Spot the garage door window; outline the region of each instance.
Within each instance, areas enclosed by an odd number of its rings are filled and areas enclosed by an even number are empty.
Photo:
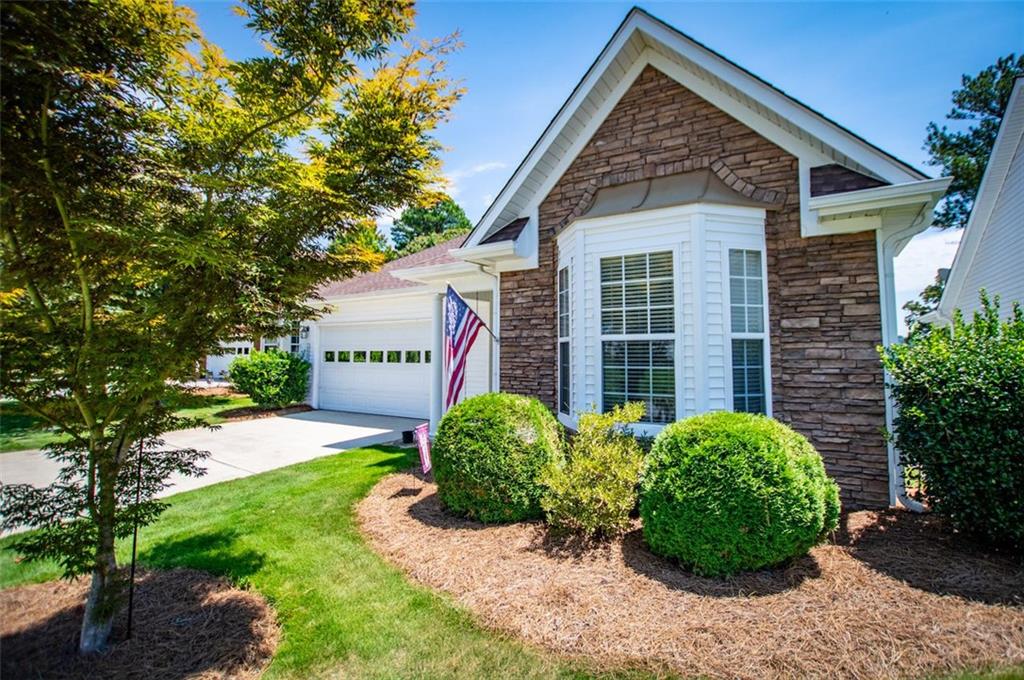
[[[335,362],[335,351],[324,351],[324,362]]]
[[[369,358],[371,363],[383,363],[384,351],[370,351]]]
[[[424,354],[425,360],[424,358],[425,363],[430,363],[431,361],[431,351],[428,350],[424,352]]]
[[[401,352],[397,351],[387,351],[387,363],[401,363]]]
[[[360,363],[365,363],[367,358],[367,351],[353,351],[353,362]]]
[[[421,362],[421,356],[419,351],[411,351],[405,351],[405,363],[412,363],[416,364]]]
[[[350,362],[351,358],[351,353],[348,351],[337,351],[337,358],[338,362],[346,363]]]

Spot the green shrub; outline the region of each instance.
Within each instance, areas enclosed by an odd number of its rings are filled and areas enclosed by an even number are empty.
[[[775,565],[806,552],[837,526],[839,514],[838,486],[826,475],[822,460],[806,438],[771,418],[743,413],[716,412],[681,420],[665,428],[657,437],[643,474],[640,508],[645,539],[653,552],[677,559],[701,575],[723,575]]]
[[[609,536],[621,533],[630,525],[629,515],[637,503],[637,486],[643,462],[643,450],[630,431],[621,428],[642,419],[645,405],[641,402],[634,402],[605,414],[591,412],[579,414],[578,433],[572,437],[565,465],[554,463],[545,468],[543,483],[547,489],[541,502],[549,524],[556,529],[579,533],[585,536]]]
[[[536,399],[506,393],[488,393],[467,399],[453,407],[442,419],[438,427],[433,448],[434,473],[440,500],[450,510],[484,522],[512,522],[541,516],[541,495],[540,474],[546,465],[562,458],[561,428],[549,410]]]
[[[1009,319],[1000,323],[998,299],[992,304],[982,292],[982,310],[967,324],[957,312],[951,328],[935,328],[906,344],[893,346],[883,352],[883,362],[889,373],[898,410],[894,423],[894,441],[905,465],[919,467],[923,476],[923,493],[932,507],[948,516],[955,527],[991,543],[1020,552],[1024,549],[1024,313],[1016,304]]]
[[[279,407],[304,401],[307,395],[310,367],[310,363],[298,355],[272,350],[263,352],[254,352],[249,355],[236,358],[229,367],[229,378],[236,388],[248,395],[260,406]]]

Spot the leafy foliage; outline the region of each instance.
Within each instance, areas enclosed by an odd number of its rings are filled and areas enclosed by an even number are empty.
[[[571,438],[566,464],[551,463],[545,468],[542,483],[547,489],[541,502],[548,522],[554,528],[578,533],[588,537],[617,535],[626,530],[630,523],[630,514],[637,504],[637,488],[644,458],[641,446],[625,426],[640,420],[644,413],[644,402],[632,402],[606,413],[586,412],[579,415],[577,433]]]
[[[827,476],[820,456],[803,436],[771,418],[744,413],[716,412],[680,420],[661,431],[648,458],[641,488],[640,510],[645,540],[655,553],[678,559],[701,575],[723,575],[770,566],[803,554],[837,526],[840,508],[837,485]]]
[[[982,309],[967,323],[957,311],[951,329],[940,329],[884,350],[882,359],[892,381],[892,393],[899,407],[894,423],[894,442],[900,450],[903,464],[920,468],[924,476],[924,494],[935,510],[946,514],[957,528],[988,541],[1020,552],[1024,547],[1024,315],[1019,304],[1015,304],[1009,319],[1000,322],[998,299],[992,303],[982,291]]]
[[[333,241],[328,249],[329,254],[338,257],[359,257],[364,258],[368,261],[387,261],[395,258],[395,251],[388,243],[385,237],[378,229],[373,219],[367,219],[356,223],[348,230]]]
[[[238,357],[230,364],[229,377],[232,383],[242,392],[248,395],[260,406],[281,407],[305,401],[307,395],[311,365],[306,359],[294,354],[272,350]]]
[[[413,253],[435,244],[423,240],[413,243],[420,236],[451,234],[436,241],[440,242],[469,231],[472,226],[461,207],[448,196],[441,195],[434,202],[423,205],[416,205],[406,208],[395,222],[391,231],[391,237],[399,257]]]
[[[31,512],[25,505],[9,520],[34,526],[52,522],[45,535],[57,551],[93,540],[93,584],[80,646],[87,652],[104,646],[112,619],[97,603],[116,600],[114,539],[124,513],[123,472],[137,441],[154,441],[171,423],[158,406],[176,393],[175,381],[190,377],[201,359],[235,336],[282,335],[281,320],[311,318],[320,310],[309,298],[319,283],[373,267],[382,259],[358,250],[328,253],[321,247],[367,219],[415,201],[439,178],[438,144],[432,135],[462,92],[443,76],[444,56],[458,46],[454,38],[401,48],[399,39],[412,28],[413,8],[406,0],[252,0],[239,12],[269,49],[264,56],[234,62],[201,36],[190,10],[169,1],[101,0],[0,4],[2,52],[0,208],[0,253],[4,275],[0,291],[0,391],[69,438],[50,453],[86,485],[55,484],[51,516]],[[42,543],[24,544],[28,559],[46,555]],[[163,474],[170,467],[144,466],[146,473]],[[299,144],[305,149],[301,158],[289,152]],[[68,556],[69,564],[81,565],[78,553]]]
[[[937,309],[947,280],[940,271],[932,283],[928,284],[919,295],[918,299],[909,301],[903,305],[903,309],[908,312],[905,320],[908,327],[908,337],[913,338],[930,330],[930,324],[921,322],[921,317]]]
[[[944,227],[965,227],[967,222],[1013,88],[1015,78],[1024,75],[1024,55],[1018,57],[1010,53],[974,76],[963,75],[961,88],[953,92],[953,107],[946,118],[953,121],[971,121],[977,123],[960,131],[951,131],[944,125],[940,128],[935,122],[928,125],[925,149],[931,154],[931,165],[941,166],[943,174],[952,176],[953,180],[943,204],[936,212],[934,224]]]
[[[548,409],[536,399],[507,393],[489,393],[468,398],[448,411],[439,424],[432,453],[439,498],[451,511],[485,522],[511,522],[541,517],[541,473],[548,464],[560,461],[563,455],[560,425]]]

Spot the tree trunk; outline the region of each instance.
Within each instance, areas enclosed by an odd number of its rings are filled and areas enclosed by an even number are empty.
[[[116,468],[107,460],[96,467],[99,475],[97,507],[93,519],[98,526],[98,539],[91,583],[85,609],[80,636],[79,651],[82,655],[100,651],[107,645],[115,616],[120,606],[122,584],[117,572],[114,531],[116,507],[115,487],[116,481]]]
[[[112,548],[106,556],[98,557],[96,566],[93,571],[80,634],[79,651],[82,655],[100,651],[106,646],[112,629],[116,607],[113,603],[117,601],[116,564]]]

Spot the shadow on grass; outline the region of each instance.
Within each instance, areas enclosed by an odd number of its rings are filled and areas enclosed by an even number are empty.
[[[844,514],[835,542],[852,556],[877,571],[917,589],[941,595],[952,595],[979,602],[1024,607],[1024,565],[1005,556],[996,554],[952,531],[940,517],[933,514],[917,514],[896,510]]]
[[[177,567],[188,567],[227,577],[236,583],[245,581],[248,577],[262,569],[266,562],[266,557],[264,553],[238,545],[239,533],[233,530],[198,533],[177,539],[163,541],[142,551],[139,556],[139,561],[152,568],[169,569]]]
[[[198,677],[254,677],[273,652],[278,637],[274,617],[260,596],[230,588],[220,579],[192,570],[142,572],[137,582],[132,639],[126,639],[126,609],[117,614],[107,651],[86,657],[77,654],[77,643],[84,607],[85,583],[43,584],[4,592],[0,598],[7,598],[13,620],[6,621],[0,672],[4,678],[129,678],[143,680],[173,680]]]

